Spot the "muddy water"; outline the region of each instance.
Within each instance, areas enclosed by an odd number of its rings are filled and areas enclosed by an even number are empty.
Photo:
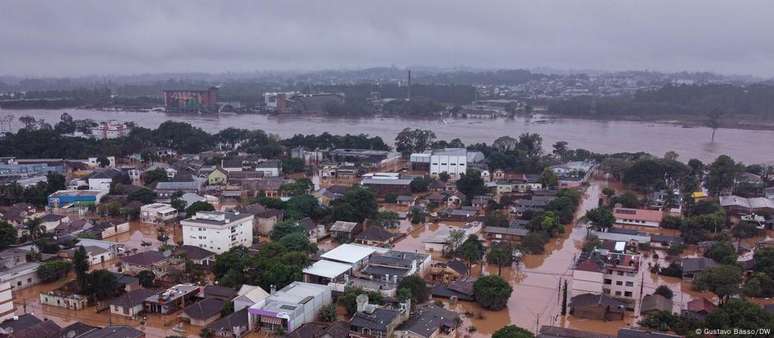
[[[684,128],[671,124],[629,121],[600,121],[576,119],[551,119],[518,117],[513,119],[450,119],[445,121],[392,118],[337,118],[322,116],[294,115],[281,117],[261,115],[187,115],[154,112],[124,112],[75,109],[57,110],[1,110],[0,116],[11,114],[17,118],[26,115],[44,119],[51,124],[58,122],[61,114],[66,112],[76,119],[82,119],[132,121],[143,127],[155,128],[166,120],[184,121],[213,133],[229,127],[259,129],[287,138],[297,133],[310,134],[320,134],[327,131],[332,134],[363,133],[381,137],[389,144],[401,130],[408,127],[433,130],[440,139],[460,138],[464,143],[491,142],[499,136],[515,136],[526,132],[542,134],[546,146],[561,140],[567,141],[574,148],[583,148],[598,152],[646,151],[656,155],[661,155],[670,150],[676,151],[684,161],[694,157],[707,162],[725,153],[746,163],[756,163],[774,161],[774,157],[768,146],[774,139],[774,131],[760,130],[718,129],[714,144],[710,142],[711,130],[707,128]],[[21,128],[22,124],[15,119],[11,129]]]
[[[135,249],[139,252],[151,250],[157,250],[162,243],[157,239],[159,232],[165,232],[170,238],[168,242],[170,244],[174,243],[174,238],[181,238],[180,225],[171,225],[167,226],[150,224],[134,221],[130,223],[130,231],[107,238],[106,240],[122,243],[126,246],[127,250],[131,250]],[[150,243],[150,246],[143,246],[142,242]]]

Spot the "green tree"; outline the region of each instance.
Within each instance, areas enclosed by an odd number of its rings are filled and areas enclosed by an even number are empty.
[[[660,295],[668,299],[672,299],[674,295],[673,292],[668,286],[664,285],[659,285],[654,292],[654,294]]]
[[[142,180],[145,185],[150,185],[157,182],[163,182],[168,180],[168,176],[166,170],[160,168],[155,169],[147,171],[142,174]]]
[[[490,247],[488,254],[486,256],[487,262],[490,264],[496,264],[498,268],[498,276],[501,276],[502,267],[511,265],[513,262],[513,250],[512,246],[508,243],[504,242],[498,243],[493,243]]]
[[[386,228],[396,228],[400,225],[399,215],[392,211],[382,211],[377,214],[375,221],[377,225],[378,224]]]
[[[29,238],[34,241],[39,240],[45,231],[42,225],[42,219],[36,217],[28,220],[24,222],[25,229],[29,235]]]
[[[741,282],[741,270],[739,267],[730,265],[722,265],[705,270],[698,274],[694,280],[694,287],[701,291],[708,290],[717,295],[720,299],[722,303],[726,302],[730,296],[737,294],[739,291],[739,286]]]
[[[612,212],[607,208],[603,207],[599,207],[587,211],[585,216],[591,223],[593,225],[598,228],[610,228],[615,222],[615,218]]]
[[[335,305],[334,303],[323,306],[320,311],[320,320],[324,322],[333,322],[337,320],[337,312],[336,303]]]
[[[88,287],[88,271],[90,266],[85,248],[82,246],[78,246],[73,255],[72,264],[73,262],[73,269],[76,275],[76,279],[80,290],[86,290]]]
[[[47,180],[46,179],[47,185],[47,190],[49,194],[57,191],[65,189],[66,183],[66,178],[61,174],[53,172],[49,172],[46,176]]]
[[[389,193],[385,195],[384,199],[385,203],[396,203],[397,201],[398,195],[393,193]]]
[[[473,263],[474,264],[480,262],[483,257],[484,251],[484,247],[477,235],[471,234],[462,244],[459,249],[459,254],[464,260],[468,262],[468,266],[469,270]]]
[[[294,251],[308,253],[315,253],[318,249],[316,245],[310,242],[308,237],[305,232],[292,232],[280,238],[279,243],[289,250]]]
[[[216,210],[215,209],[210,203],[203,201],[197,201],[188,206],[185,211],[187,215],[192,216],[199,212],[212,211]]]
[[[474,282],[473,289],[475,301],[485,309],[494,310],[500,310],[505,308],[513,290],[509,284],[499,276],[489,275],[480,278]]]
[[[736,264],[737,256],[736,251],[734,247],[731,243],[724,241],[714,243],[706,252],[705,250],[704,256],[712,259],[719,263],[728,265],[732,265]]]
[[[406,157],[412,153],[427,150],[436,138],[435,133],[430,130],[415,129],[405,128],[396,136],[395,141],[396,150],[401,153]]]
[[[426,218],[425,212],[421,209],[417,207],[411,209],[411,223],[414,224],[420,224],[425,222]]]
[[[774,327],[774,316],[768,313],[758,305],[741,299],[730,299],[730,300],[708,315],[704,322],[707,328],[714,329],[745,329],[756,330],[760,328],[770,328]],[[721,335],[721,337],[733,337],[733,335]]]
[[[735,162],[732,158],[726,155],[720,155],[709,167],[709,171],[706,178],[706,185],[711,195],[718,196],[723,191],[731,189],[734,185],[737,174],[743,171],[743,167]]]
[[[468,170],[466,174],[462,175],[456,182],[456,186],[458,190],[465,195],[469,202],[475,196],[481,195],[485,192],[484,181],[481,177],[479,172],[475,170]]]
[[[37,275],[40,280],[45,283],[53,282],[61,279],[65,277],[72,267],[72,263],[65,261],[57,260],[55,261],[50,261],[42,263],[36,270]]]
[[[410,189],[412,193],[420,193],[427,192],[429,189],[430,184],[434,181],[431,178],[427,177],[415,177],[410,183]]]
[[[430,290],[427,285],[424,279],[417,275],[412,275],[403,278],[398,284],[397,288],[409,290],[411,296],[412,304],[418,305],[423,303],[429,298],[430,294]]]
[[[126,198],[130,201],[138,201],[144,204],[148,204],[154,202],[157,196],[155,192],[149,189],[145,188],[140,188],[130,193]]]
[[[288,173],[299,173],[304,171],[305,167],[304,160],[295,158],[288,158],[282,160],[282,168],[283,172]]]
[[[277,222],[274,226],[270,236],[272,240],[279,240],[282,238],[291,234],[298,233],[304,234],[306,231],[306,229],[296,221],[292,220],[286,220]]]
[[[543,186],[545,188],[555,188],[558,186],[559,180],[558,178],[553,171],[549,168],[545,168],[542,173],[541,175],[540,182]]]
[[[145,288],[151,288],[155,286],[155,280],[156,276],[155,275],[152,271],[148,270],[143,270],[138,273],[137,277],[141,286]]]
[[[97,270],[87,274],[88,283],[87,294],[99,300],[111,298],[124,291],[119,286],[116,277],[110,271],[104,270]]]
[[[759,249],[755,251],[754,256],[754,271],[764,273],[768,275],[769,277],[774,278],[774,247],[765,247]]]
[[[770,298],[770,297],[774,296],[774,279],[773,279],[764,273],[759,272],[755,272],[749,277],[742,288],[742,292],[745,296],[752,297]]]
[[[332,216],[335,220],[355,222],[362,222],[368,218],[373,218],[378,213],[378,206],[374,194],[370,191],[361,187],[353,187],[345,193],[343,197],[334,201],[332,209]]]
[[[529,331],[517,326],[513,325],[508,325],[494,332],[491,338],[534,338],[534,335]]]
[[[17,235],[17,229],[12,225],[5,221],[0,221],[0,250],[4,249],[11,245],[16,244],[17,240],[18,240]]]

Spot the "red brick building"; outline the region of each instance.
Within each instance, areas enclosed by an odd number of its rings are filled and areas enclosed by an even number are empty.
[[[213,110],[217,108],[217,97],[218,87],[210,87],[206,89],[190,89],[168,90],[163,90],[164,105],[168,111],[188,111]]]

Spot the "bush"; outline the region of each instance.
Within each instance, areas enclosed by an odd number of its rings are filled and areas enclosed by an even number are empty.
[[[533,338],[534,336],[532,333],[520,327],[513,325],[508,325],[496,331],[492,336],[492,338]]]

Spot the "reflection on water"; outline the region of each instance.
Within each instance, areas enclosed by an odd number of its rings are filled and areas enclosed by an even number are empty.
[[[132,121],[143,127],[154,128],[166,120],[184,121],[211,132],[231,127],[257,129],[287,137],[297,134],[319,134],[325,132],[333,134],[362,133],[381,137],[389,144],[401,130],[408,127],[433,130],[439,139],[461,138],[465,143],[490,142],[500,136],[515,136],[527,132],[542,134],[546,146],[561,140],[567,141],[574,148],[583,148],[598,152],[630,152],[645,151],[659,156],[670,150],[676,151],[682,160],[697,158],[706,162],[722,154],[727,154],[746,163],[757,163],[774,161],[774,156],[767,147],[774,141],[774,131],[760,130],[719,129],[714,143],[709,144],[711,129],[702,127],[688,128],[670,124],[630,121],[599,121],[576,119],[540,119],[549,123],[531,123],[528,118],[468,120],[464,119],[448,119],[446,124],[435,120],[420,120],[396,118],[336,118],[320,116],[293,115],[281,117],[251,114],[247,115],[187,115],[152,112],[125,112],[67,109],[63,110],[1,110],[0,115],[12,114],[17,117],[28,115],[55,123],[63,112],[67,112],[76,119],[83,119]],[[20,129],[21,123],[15,122],[12,127]]]

